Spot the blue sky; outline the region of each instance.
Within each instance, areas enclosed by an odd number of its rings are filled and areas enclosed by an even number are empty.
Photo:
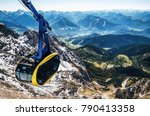
[[[147,10],[145,9],[150,9],[150,0],[31,0],[32,2],[38,10],[51,11],[49,10],[66,11],[82,11],[99,10],[103,10],[120,9],[138,9],[143,10],[141,9]],[[22,5],[17,1],[19,0],[0,0],[0,10],[16,11],[18,9],[24,9]]]

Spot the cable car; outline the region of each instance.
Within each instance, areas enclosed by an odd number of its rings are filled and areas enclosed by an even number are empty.
[[[39,23],[39,29],[38,46],[38,50],[36,53],[28,55],[19,62],[16,68],[16,72],[15,73],[17,80],[24,82],[31,83],[36,86],[41,86],[45,84],[52,79],[52,78],[57,71],[60,63],[60,58],[58,54],[56,53],[51,53],[50,48],[48,36],[48,30],[50,31],[52,30],[48,23],[44,18],[43,15],[38,13],[32,4],[30,0],[21,0],[20,2],[24,5],[25,5],[27,9],[31,11],[34,16],[34,17]],[[43,48],[43,42],[45,42],[45,46]]]

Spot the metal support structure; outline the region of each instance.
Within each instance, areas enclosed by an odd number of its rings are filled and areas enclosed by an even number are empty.
[[[38,49],[37,53],[32,57],[36,60],[39,61],[41,60],[43,55],[46,54],[50,54],[51,52],[50,53],[50,48],[48,36],[48,30],[50,31],[52,30],[51,27],[50,27],[48,22],[44,19],[43,15],[38,13],[34,6],[32,4],[30,0],[21,0],[22,3],[32,12],[34,17],[36,20],[37,21],[39,22],[39,30],[38,45]],[[46,46],[43,48],[43,44],[42,42],[44,41]]]

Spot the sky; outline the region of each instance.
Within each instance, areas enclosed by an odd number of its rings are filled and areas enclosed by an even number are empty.
[[[60,11],[83,11],[100,10],[115,10],[120,9],[143,10],[150,10],[150,0],[31,0],[34,5],[35,6],[37,10],[49,11],[53,10]],[[19,0],[0,0],[0,10],[13,11],[15,11],[19,9],[25,10],[23,6],[17,1]]]

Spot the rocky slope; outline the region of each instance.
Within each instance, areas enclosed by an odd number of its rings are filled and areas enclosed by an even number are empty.
[[[51,47],[53,52],[56,52],[60,54],[61,60],[60,66],[57,73],[56,72],[55,78],[53,78],[51,82],[50,82],[44,86],[35,87],[29,83],[23,83],[16,80],[14,73],[16,65],[21,58],[31,52],[34,52],[37,47],[35,43],[37,40],[37,33],[33,31],[29,31],[24,34],[25,35],[20,36],[16,36],[15,33],[10,33],[6,31],[8,33],[3,33],[5,32],[0,30],[0,84],[0,98],[101,98],[101,94],[99,90],[101,86],[96,84],[95,82],[93,83],[88,74],[85,66],[81,59],[70,49],[62,43],[58,41],[55,37],[51,37],[50,41]],[[1,29],[5,30],[9,29],[7,27],[2,24],[0,24]]]

